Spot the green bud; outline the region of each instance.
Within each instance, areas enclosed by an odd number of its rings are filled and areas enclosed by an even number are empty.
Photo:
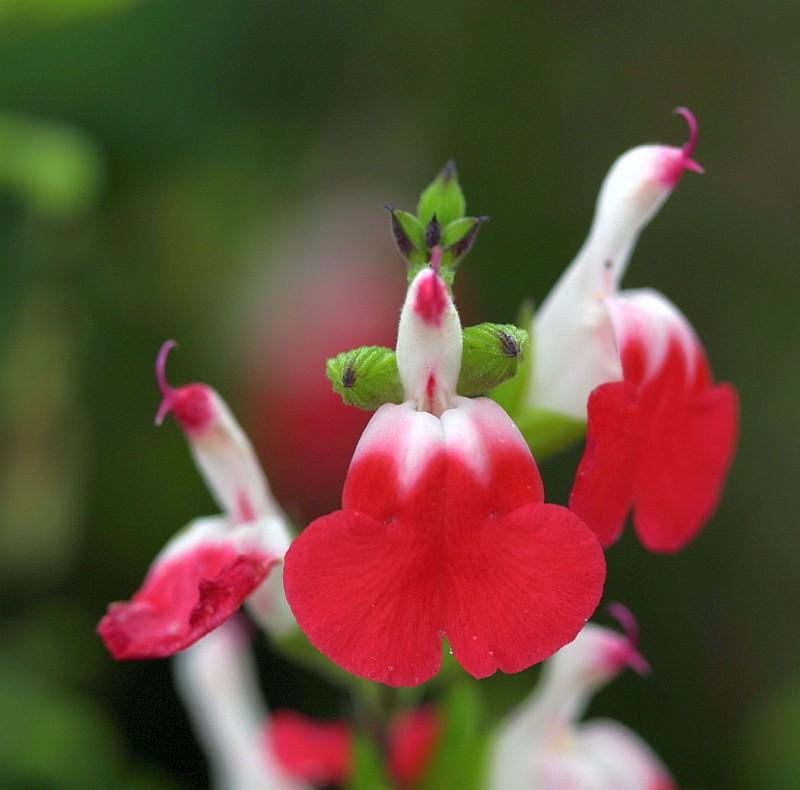
[[[335,392],[340,395],[345,403],[366,410],[375,410],[385,403],[401,403],[404,397],[394,350],[376,346],[367,346],[341,353],[327,361],[326,372]]]
[[[476,326],[465,328],[463,332],[463,350],[461,371],[458,383],[458,391],[460,395],[471,396],[487,393],[503,382],[515,376],[524,358],[528,345],[528,332],[510,324],[503,325],[488,323],[484,323]]]
[[[516,418],[517,413],[525,408],[524,401],[535,362],[533,350],[533,321],[534,309],[533,302],[529,300],[524,300],[520,308],[517,318],[517,325],[529,328],[528,346],[529,350],[519,368],[516,376],[504,382],[490,393],[491,397],[501,405],[512,417]]]
[[[463,217],[466,209],[466,201],[458,180],[455,164],[451,160],[443,168],[431,184],[421,194],[417,209],[417,215],[421,224],[426,227],[435,215],[439,223],[443,226],[447,226],[452,222]]]

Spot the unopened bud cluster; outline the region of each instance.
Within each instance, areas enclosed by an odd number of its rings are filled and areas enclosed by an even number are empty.
[[[416,215],[387,205],[391,218],[393,236],[400,252],[409,264],[409,282],[427,264],[434,249],[438,248],[442,251],[441,266],[441,276],[448,285],[452,284],[455,268],[473,247],[480,227],[489,217],[465,216],[466,200],[458,180],[455,164],[450,160],[433,181],[422,193],[418,202]]]

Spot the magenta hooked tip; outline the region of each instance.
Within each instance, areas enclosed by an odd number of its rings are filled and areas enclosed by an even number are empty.
[[[169,354],[179,344],[174,340],[170,339],[163,343],[157,355],[155,370],[157,383],[163,398],[155,418],[155,425],[160,426],[169,412],[172,406],[172,397],[174,390],[169,384],[166,377],[166,366]]]
[[[673,114],[679,115],[685,119],[689,128],[689,138],[682,148],[682,152],[686,162],[686,168],[702,174],[704,170],[701,165],[692,159],[695,150],[699,139],[699,126],[696,118],[693,112],[686,107],[680,106],[673,109]]]
[[[637,621],[630,609],[620,602],[611,602],[606,609],[608,614],[620,624],[628,641],[630,649],[630,654],[627,658],[628,665],[642,676],[650,671],[650,665],[639,651],[640,629]]]

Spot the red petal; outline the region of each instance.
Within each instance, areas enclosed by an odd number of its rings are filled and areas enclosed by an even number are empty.
[[[635,463],[635,432],[632,425],[635,403],[635,388],[623,381],[600,385],[591,393],[587,408],[589,417],[585,452],[579,466],[570,499],[570,508],[588,525],[592,528],[603,546],[609,546],[619,538],[631,505],[633,494],[633,477],[630,471]]]
[[[352,738],[349,728],[344,722],[315,720],[296,712],[285,710],[275,712],[265,728],[264,736],[267,747],[278,759],[283,769],[293,778],[320,785],[344,783],[349,776],[352,759]]]
[[[674,306],[655,292],[635,292],[615,300],[611,310],[621,347],[624,381],[599,386],[589,398],[587,444],[577,475],[569,506],[594,529],[605,546],[617,540],[628,512],[633,509],[635,527],[643,544],[652,551],[673,552],[682,548],[696,536],[717,506],[735,450],[738,431],[738,399],[731,385],[713,386],[705,353],[687,322]]]
[[[595,537],[575,515],[560,507],[540,504],[541,484],[530,454],[522,445],[495,433],[485,460],[489,466],[483,474],[457,441],[430,454],[412,485],[405,485],[396,471],[396,459],[383,452],[360,452],[345,489],[345,506],[358,502],[360,510],[346,509],[314,521],[294,543],[287,554],[284,578],[287,598],[301,627],[320,651],[354,674],[395,686],[416,685],[434,676],[441,665],[441,640],[447,635],[458,660],[475,677],[485,677],[499,669],[514,673],[544,659],[574,638],[598,604],[605,576],[604,557]]]
[[[672,413],[666,412],[653,418],[648,434],[657,438],[650,453],[642,453],[636,473],[636,495],[634,505],[634,525],[642,542],[649,550],[657,552],[676,552],[693,540],[717,507],[734,454],[738,431],[738,398],[733,386],[722,384],[694,396]]]
[[[137,659],[166,657],[186,648],[217,627],[234,614],[251,592],[263,581],[278,558],[260,552],[240,553],[231,542],[210,542],[196,544],[186,551],[156,561],[140,589],[129,602],[112,603],[97,630],[115,659]]]
[[[436,710],[428,706],[403,713],[395,719],[391,726],[388,751],[388,763],[392,775],[401,786],[412,786],[420,780],[428,766],[433,755],[441,733],[441,722]]]

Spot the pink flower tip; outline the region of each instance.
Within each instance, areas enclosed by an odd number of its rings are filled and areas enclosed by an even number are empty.
[[[414,310],[425,323],[437,327],[441,326],[443,316],[447,307],[448,299],[447,290],[445,284],[434,267],[430,272],[418,282],[416,296],[414,304]]]
[[[192,384],[176,389],[168,383],[166,375],[166,365],[171,350],[177,346],[176,340],[168,340],[161,347],[156,358],[156,379],[162,398],[155,419],[155,424],[159,427],[170,412],[174,412],[176,418],[184,430],[190,433],[202,432],[214,420],[216,413],[210,388],[202,384]]]
[[[689,127],[689,138],[683,147],[682,151],[687,160],[690,160],[696,148],[699,135],[699,127],[695,115],[686,107],[680,106],[673,109],[673,114],[679,115],[685,119]],[[697,167],[701,167],[695,163]],[[702,168],[699,169],[702,173]]]
[[[169,384],[166,377],[166,367],[168,358],[171,350],[178,346],[177,341],[170,339],[163,343],[158,353],[155,366],[157,383],[163,398],[156,415],[155,420],[155,425],[160,426],[173,406],[175,391]]]
[[[618,602],[612,602],[607,607],[608,614],[616,620],[622,628],[627,641],[622,645],[620,650],[615,652],[614,660],[625,666],[629,667],[641,675],[647,675],[651,670],[650,664],[639,651],[640,630],[637,620],[629,608]]]
[[[699,133],[698,123],[693,113],[685,107],[679,107],[674,110],[674,114],[680,115],[686,120],[689,127],[689,138],[682,148],[668,146],[664,147],[657,178],[665,186],[670,189],[674,188],[680,180],[683,174],[687,169],[697,173],[704,174],[704,168],[696,161],[692,157],[697,145]]]

